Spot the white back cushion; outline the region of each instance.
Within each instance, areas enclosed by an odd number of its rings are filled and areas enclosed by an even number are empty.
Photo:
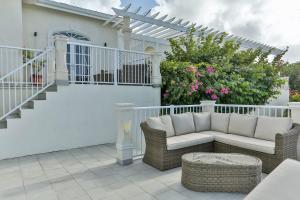
[[[208,112],[204,112],[202,113],[193,113],[193,115],[195,127],[196,132],[207,131],[209,131],[211,126],[211,120],[210,113]]]
[[[227,133],[228,131],[228,127],[230,118],[230,114],[218,113],[212,113],[211,116],[211,130],[216,131]]]
[[[173,115],[171,116],[175,132],[175,135],[180,135],[184,134],[191,133],[195,132],[195,127],[193,118],[193,114],[191,113],[182,113],[184,114],[179,114]]]
[[[260,139],[268,140],[271,141],[275,141],[275,135],[278,133],[285,133],[289,131],[292,127],[292,122],[291,118],[279,117],[270,117],[260,116],[262,117],[258,117],[258,119],[254,137]]]
[[[166,131],[167,138],[168,137],[176,136],[175,135],[174,129],[173,127],[171,117],[168,115],[163,115],[165,116],[156,117],[152,117],[146,120],[147,123],[150,128]]]
[[[228,133],[233,134],[245,136],[250,137],[254,137],[255,130],[257,122],[257,117],[255,116],[251,116],[240,114],[232,113],[230,116],[229,126]]]

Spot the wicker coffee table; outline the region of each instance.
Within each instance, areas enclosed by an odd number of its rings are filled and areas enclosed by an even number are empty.
[[[181,181],[184,187],[194,191],[211,192],[238,192],[247,193],[251,191],[261,180],[262,164],[261,160],[255,157],[239,154],[213,153],[190,153],[182,156],[182,177]]]

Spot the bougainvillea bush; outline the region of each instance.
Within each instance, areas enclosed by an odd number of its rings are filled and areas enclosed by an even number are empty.
[[[200,34],[198,39],[194,37],[194,30],[192,29],[186,36],[175,40],[170,39],[171,48],[171,52],[165,52],[167,58],[161,64],[161,73],[163,78],[162,93],[162,105],[179,104],[197,104],[202,100],[215,100],[219,103],[242,104],[263,104],[279,93],[278,89],[284,83],[279,74],[282,63],[281,59],[285,52],[277,56],[270,61],[268,58],[271,52],[264,52],[260,50],[240,50],[240,45],[232,40],[224,41],[225,34],[211,35]]]

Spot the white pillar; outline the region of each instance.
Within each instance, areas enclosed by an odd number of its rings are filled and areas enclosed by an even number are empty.
[[[216,110],[213,108],[215,107],[216,101],[207,100],[205,101],[201,101],[202,108],[202,112],[208,112],[212,113]]]
[[[133,155],[132,130],[133,110],[134,104],[128,103],[118,103],[120,104],[116,104],[117,124],[117,141],[116,145],[117,153],[117,159],[119,164],[122,165],[128,165],[132,163],[133,161]]]
[[[300,102],[289,102],[289,106],[291,110],[291,116],[294,124],[295,123],[299,123],[300,125]]]
[[[153,87],[160,87],[162,83],[162,77],[160,71],[160,64],[162,56],[161,53],[156,52],[151,55],[152,65],[152,81]]]
[[[68,38],[64,36],[55,36],[55,54],[56,72],[56,84],[61,85],[68,85],[69,82],[68,77],[68,73],[66,56],[67,54],[67,46]]]
[[[48,67],[48,78],[47,76],[48,82],[56,81],[55,80],[56,71],[55,66],[55,52],[53,51],[51,51],[51,55],[48,57],[50,57]]]
[[[300,124],[300,102],[289,102],[289,106],[291,111],[291,117],[293,121],[293,123],[297,123]],[[300,159],[300,137],[298,138],[297,149],[297,155],[299,161]]]
[[[122,31],[124,39],[124,49],[126,50],[130,50],[130,45],[131,35],[132,29],[130,27],[130,17],[124,17]]]

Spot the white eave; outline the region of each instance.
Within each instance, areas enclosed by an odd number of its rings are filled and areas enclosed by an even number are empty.
[[[49,0],[23,0],[24,3],[30,4],[47,8],[61,11],[87,17],[104,21],[111,19],[112,15],[91,10],[67,4]],[[119,19],[117,18],[112,21],[113,22],[115,22]]]

